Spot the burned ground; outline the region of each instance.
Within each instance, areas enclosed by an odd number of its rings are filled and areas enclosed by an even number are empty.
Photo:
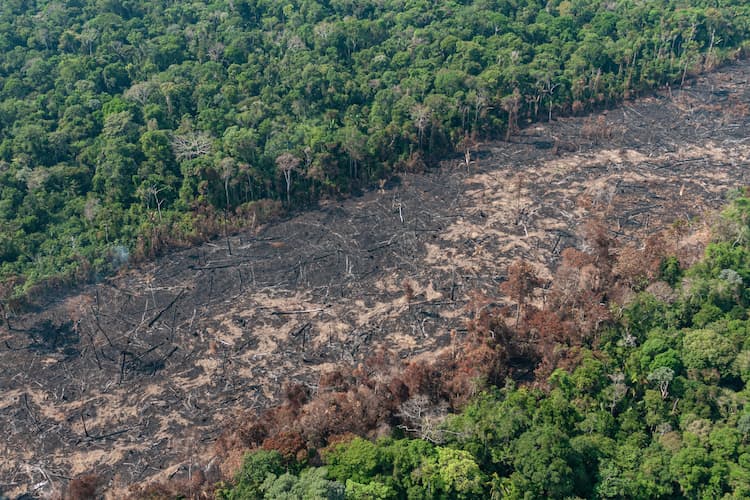
[[[44,305],[41,312],[15,316],[0,331],[0,423],[6,430],[0,444],[0,491],[12,496],[26,492],[41,496],[57,490],[68,478],[91,471],[105,478],[114,493],[130,484],[189,474],[195,464],[212,461],[212,445],[226,423],[246,409],[267,407],[279,398],[284,382],[297,381],[315,388],[320,373],[342,363],[357,364],[377,347],[385,347],[405,358],[430,355],[448,342],[450,330],[464,331],[464,305],[471,290],[496,293],[510,262],[521,257],[535,266],[542,278],[549,278],[563,248],[582,245],[580,226],[595,215],[603,216],[608,229],[622,243],[642,241],[646,235],[675,223],[705,225],[705,215],[724,205],[727,191],[749,184],[750,147],[746,132],[750,117],[749,64],[744,63],[699,79],[686,89],[666,91],[593,117],[561,119],[525,129],[510,142],[482,144],[469,167],[455,159],[424,175],[404,174],[382,189],[344,202],[324,202],[318,209],[223,240],[180,252]],[[685,241],[699,251],[703,241]]]

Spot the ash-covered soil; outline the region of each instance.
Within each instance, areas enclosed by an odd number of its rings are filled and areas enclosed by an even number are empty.
[[[402,175],[384,188],[344,202],[326,202],[316,210],[236,236],[177,253],[46,305],[39,312],[13,317],[0,333],[0,494],[53,495],[70,477],[92,471],[106,478],[113,499],[131,484],[184,475],[196,465],[211,462],[214,442],[225,424],[244,410],[272,405],[287,380],[315,385],[320,372],[341,363],[356,364],[380,345],[407,357],[428,356],[449,341],[449,330],[463,331],[463,308],[469,291],[496,292],[511,261],[524,257],[548,278],[563,248],[582,245],[576,231],[594,214],[605,214],[608,227],[620,241],[636,241],[679,220],[691,221],[722,206],[728,190],[749,184],[750,64],[742,63],[697,80],[690,87],[631,102],[595,117],[562,119],[528,128],[511,141],[482,144],[468,168],[455,159],[424,175]]]

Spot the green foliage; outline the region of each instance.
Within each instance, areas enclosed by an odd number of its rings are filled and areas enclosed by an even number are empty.
[[[546,424],[543,428],[533,428],[520,436],[516,443],[514,465],[515,471],[511,476],[511,481],[516,484],[518,489],[525,492],[525,497],[538,498],[561,498],[572,496],[576,490],[576,486],[583,487],[585,472],[581,467],[580,458],[570,444],[568,437],[557,428]]]
[[[645,337],[647,332],[654,328],[665,325],[667,314],[666,304],[662,303],[652,295],[644,292],[638,295],[623,312],[623,321],[627,328],[629,335],[633,335],[637,340],[642,341]]]
[[[242,467],[235,476],[236,486],[220,495],[227,500],[254,498],[260,498],[267,487],[265,485],[268,478],[275,478],[284,473],[281,454],[275,451],[268,451],[262,450],[252,453],[248,453],[245,457]]]
[[[486,478],[470,453],[462,450],[440,447],[437,451],[437,456],[424,461],[422,467],[422,481],[428,491],[438,498],[456,498],[460,499],[475,498],[483,494]]]
[[[366,482],[366,478],[374,476],[382,471],[384,459],[382,450],[370,441],[360,438],[356,438],[351,441],[338,445],[323,455],[327,465],[330,477],[343,482],[349,479],[360,482]]]
[[[713,368],[719,370],[720,373],[724,373],[734,360],[737,354],[736,349],[728,339],[712,330],[706,329],[699,329],[685,332],[683,342],[683,361],[688,369],[700,370]]]
[[[431,162],[450,152],[467,136],[499,137],[522,117],[547,120],[552,114],[583,111],[647,88],[659,86],[732,58],[750,35],[747,4],[738,0],[716,2],[665,0],[655,10],[651,2],[581,0],[574,2],[332,2],[291,0],[284,3],[212,0],[204,2],[79,0],[75,2],[0,2],[0,77],[0,281],[15,279],[17,295],[49,277],[71,282],[118,269],[112,253],[121,246],[138,259],[150,257],[169,245],[187,244],[215,234],[211,220],[225,210],[241,226],[241,215],[268,201],[295,207],[356,190],[416,159]],[[747,200],[740,191],[723,227],[731,245],[749,238]],[[744,279],[750,278],[746,255],[734,255],[729,246],[716,249],[719,257],[710,266],[734,270]],[[300,161],[288,180],[276,167],[276,159],[286,153]],[[662,278],[674,286],[682,276],[674,258],[662,265]],[[716,310],[706,308],[703,320],[713,320]],[[728,313],[719,296],[714,305]]]
[[[678,283],[682,276],[682,272],[679,261],[675,256],[669,256],[661,262],[659,275],[661,280],[665,281],[674,287]]]
[[[326,468],[311,468],[303,471],[297,476],[287,473],[277,477],[269,475],[263,485],[263,498],[277,500],[344,500],[345,496],[344,487],[339,483],[326,479]]]
[[[335,481],[328,480],[325,468],[310,468],[303,470],[298,476],[285,471],[280,453],[273,451],[259,450],[246,455],[242,468],[236,473],[235,484],[232,488],[219,490],[216,494],[218,498],[229,500],[261,499],[308,500],[343,500],[345,491],[343,485]]]
[[[424,460],[431,460],[436,454],[435,446],[429,442],[421,440],[400,439],[392,442],[381,442],[388,461],[393,466],[388,477],[383,476],[383,481],[388,483],[397,490],[398,496],[403,497],[418,499],[429,497],[422,485],[420,468]]]
[[[346,484],[346,498],[354,500],[386,500],[396,498],[398,498],[395,490],[391,487],[378,481],[372,481],[366,484],[358,483],[350,479],[347,479]]]

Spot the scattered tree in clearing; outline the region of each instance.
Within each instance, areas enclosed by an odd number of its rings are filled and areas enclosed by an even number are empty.
[[[516,303],[515,326],[518,327],[526,305],[528,301],[533,295],[534,290],[539,287],[542,283],[533,267],[525,261],[521,260],[517,260],[508,267],[508,278],[506,282],[502,283],[500,287],[501,291],[511,297]]]
[[[476,139],[475,133],[470,134],[466,133],[457,146],[457,150],[463,153],[464,158],[463,160],[463,164],[466,168],[468,174],[471,163],[476,163],[471,159],[472,151],[476,151],[476,150],[480,144]]]

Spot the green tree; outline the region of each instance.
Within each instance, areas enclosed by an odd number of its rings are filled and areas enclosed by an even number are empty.
[[[227,500],[239,500],[251,498],[262,498],[265,490],[264,484],[269,477],[276,478],[284,472],[281,454],[276,451],[270,451],[261,450],[249,453],[245,457],[241,469],[236,473],[235,477],[236,485],[232,488],[228,490],[220,490],[219,496]]]
[[[686,368],[696,370],[712,369],[717,369],[721,375],[727,374],[727,370],[737,355],[737,349],[728,339],[713,330],[707,329],[700,329],[686,332],[683,339],[683,358]]]
[[[277,477],[273,474],[268,475],[261,488],[263,492],[262,498],[273,500],[345,500],[345,491],[343,485],[337,482],[326,479],[326,468],[308,468],[296,476],[289,473],[285,473]]]
[[[426,459],[422,465],[422,482],[431,494],[438,498],[476,498],[486,494],[487,479],[471,455],[467,451],[438,447],[436,457]]]
[[[383,471],[384,463],[384,457],[382,451],[376,444],[361,438],[355,438],[349,442],[338,445],[323,454],[328,470],[329,476],[343,483],[350,479],[359,483],[367,483],[368,479]]]
[[[398,498],[396,491],[391,487],[378,481],[371,481],[366,484],[359,483],[349,479],[346,482],[346,498],[354,500],[385,500]]]
[[[515,444],[514,451],[515,457],[513,463],[515,471],[510,478],[519,490],[523,491],[532,498],[563,498],[575,494],[577,484],[583,480],[583,471],[579,469],[580,459],[571,446],[567,435],[549,424],[542,427],[532,428],[520,436]]]

